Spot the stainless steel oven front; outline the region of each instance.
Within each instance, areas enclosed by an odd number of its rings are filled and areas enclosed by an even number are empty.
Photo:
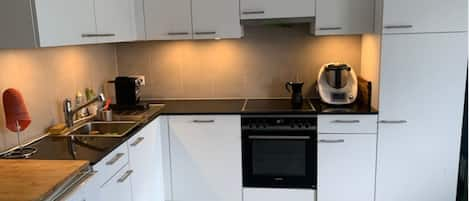
[[[283,188],[299,188],[316,189],[317,165],[317,117],[313,115],[246,115],[242,117],[242,143],[243,187],[260,187]]]

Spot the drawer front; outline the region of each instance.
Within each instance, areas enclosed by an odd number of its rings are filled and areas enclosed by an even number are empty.
[[[318,120],[318,132],[323,134],[334,133],[345,133],[349,134],[360,133],[362,134],[367,133],[377,133],[377,115],[319,115]]]
[[[312,189],[308,190],[304,189],[286,189],[278,188],[280,189],[268,188],[243,188],[243,200],[246,201],[285,201],[289,200],[294,201],[316,201],[316,191]]]
[[[97,183],[100,185],[104,184],[107,181],[118,171],[125,165],[128,163],[128,152],[127,143],[124,143],[121,145],[112,152],[110,153],[105,157],[98,163],[93,166],[93,170],[97,172],[95,176],[97,177]]]

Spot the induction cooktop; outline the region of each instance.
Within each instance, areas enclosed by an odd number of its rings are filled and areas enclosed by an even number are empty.
[[[252,113],[310,113],[317,112],[313,105],[308,99],[304,99],[302,105],[297,107],[294,107],[290,99],[248,99],[245,103],[242,110],[243,112]]]
[[[28,148],[34,148],[38,151],[27,158],[28,159],[51,160],[89,160],[91,165],[93,165],[100,161],[103,157],[126,140],[123,138],[106,138],[102,137],[70,136],[46,136],[26,146]],[[9,158],[7,153],[0,157],[1,158]]]

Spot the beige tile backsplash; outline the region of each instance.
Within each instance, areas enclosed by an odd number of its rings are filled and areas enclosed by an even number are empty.
[[[147,84],[143,91],[143,97],[148,98],[235,98],[258,97],[285,97],[289,95],[284,88],[284,82],[297,79],[305,82],[304,94],[310,95],[319,70],[322,65],[329,62],[342,62],[350,64],[358,73],[360,72],[361,36],[313,36],[308,33],[310,27],[303,25],[288,26],[270,25],[267,26],[255,26],[245,27],[245,36],[241,39],[224,40],[182,41],[159,41],[132,43],[126,43],[117,45],[118,70],[120,75],[127,75],[142,74],[146,76]]]
[[[30,114],[32,118],[32,122],[30,126],[24,133],[22,137],[24,142],[42,135],[47,127],[58,122],[63,122],[63,118],[61,105],[64,98],[68,97],[72,98],[78,90],[83,91],[85,87],[90,87],[98,91],[105,80],[111,79],[117,75],[115,53],[115,49],[113,45],[91,45],[89,46],[81,46],[50,48],[30,49],[13,49],[0,50],[0,93],[9,87],[19,89],[24,98]],[[4,126],[4,114],[2,100],[0,95],[0,151],[15,145],[16,145],[16,135],[8,130]]]

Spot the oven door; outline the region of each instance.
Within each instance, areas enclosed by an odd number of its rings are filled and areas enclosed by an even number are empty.
[[[244,187],[262,187],[285,188],[316,188],[316,154],[317,150],[316,141],[317,136],[315,132],[310,130],[299,131],[293,130],[284,131],[272,130],[268,131],[256,130],[243,131],[243,183]]]

